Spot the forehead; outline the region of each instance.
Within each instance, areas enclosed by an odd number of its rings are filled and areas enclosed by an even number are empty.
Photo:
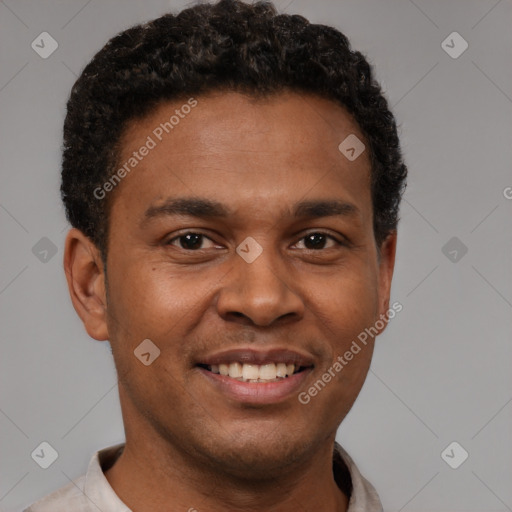
[[[233,204],[264,199],[266,209],[273,201],[283,206],[283,201],[307,198],[308,194],[330,196],[343,195],[346,200],[367,202],[370,197],[370,163],[367,149],[356,160],[350,161],[338,147],[348,137],[356,137],[363,143],[364,138],[357,124],[344,108],[331,101],[313,96],[294,93],[285,93],[258,100],[241,94],[228,92],[162,103],[147,116],[129,123],[121,140],[120,167],[137,157],[137,163],[120,184],[117,191],[121,202],[138,202],[153,203],[172,197],[200,195]]]

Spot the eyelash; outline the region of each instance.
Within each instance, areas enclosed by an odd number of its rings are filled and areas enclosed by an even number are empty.
[[[340,240],[328,233],[323,231],[312,231],[300,237],[299,241],[303,241],[305,239],[309,236],[314,235],[322,235],[331,240],[335,242],[336,246],[340,247],[348,245],[348,242]],[[164,245],[174,245],[171,243],[185,236],[191,234],[198,235],[215,243],[212,239],[203,233],[196,231],[186,231],[166,241]],[[187,249],[180,247],[176,246],[177,248],[187,252],[198,252],[205,249]],[[327,247],[329,248],[313,249],[305,249],[313,252],[319,252],[323,250],[326,250],[333,247]]]

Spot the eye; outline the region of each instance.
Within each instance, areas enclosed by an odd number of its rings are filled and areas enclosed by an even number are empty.
[[[326,249],[338,246],[343,244],[332,236],[326,233],[318,232],[314,232],[307,235],[301,238],[300,243],[304,240],[304,248],[311,250],[317,250]],[[326,247],[326,246],[330,241],[332,243]]]
[[[189,250],[198,250],[208,248],[203,246],[203,242],[210,241],[210,247],[215,247],[214,242],[205,235],[201,233],[191,232],[187,232],[180,235],[169,240],[165,245],[171,245],[176,246],[182,249]]]

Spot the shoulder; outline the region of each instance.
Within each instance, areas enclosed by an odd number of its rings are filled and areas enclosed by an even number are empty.
[[[85,482],[85,474],[74,481],[48,495],[34,503],[22,512],[69,512],[71,509],[77,512],[88,509],[83,507],[89,506],[86,502],[86,498],[83,491]]]
[[[110,486],[103,472],[112,465],[123,450],[124,443],[99,450],[91,458],[86,474],[80,477],[54,492],[39,500],[22,512],[97,512],[101,510],[112,512],[129,512],[128,508],[122,503]]]

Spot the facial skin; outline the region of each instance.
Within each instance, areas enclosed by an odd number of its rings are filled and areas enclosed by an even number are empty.
[[[109,221],[110,229],[107,264],[108,303],[103,265],[97,248],[75,228],[66,239],[65,266],[72,301],[91,338],[110,341],[119,378],[119,390],[126,435],[126,450],[106,476],[117,494],[134,512],[167,510],[249,511],[346,510],[347,500],[335,484],[332,473],[332,450],[337,428],[350,409],[365,380],[374,347],[371,341],[305,406],[297,396],[316,382],[367,326],[371,326],[388,310],[397,234],[393,233],[382,243],[380,259],[374,237],[368,151],[351,163],[337,148],[351,132],[365,140],[358,127],[344,109],[328,100],[288,92],[259,101],[233,92],[197,97],[198,105],[159,143],[116,188]],[[275,400],[263,396],[244,399],[230,393],[197,364],[218,352],[239,348],[263,354],[275,348],[293,351],[311,362],[296,388]],[[164,103],[145,118],[131,123],[123,138],[122,164],[184,102]],[[207,218],[166,213],[144,215],[152,207],[154,214],[167,200],[197,198],[222,204],[227,215]],[[326,216],[293,216],[298,202],[338,201],[352,205],[352,212]],[[160,356],[149,366],[143,365],[133,352],[144,339],[150,339],[160,350]],[[249,236],[263,248],[260,257],[248,264],[235,249]],[[181,237],[190,232],[205,236],[189,240]],[[314,246],[306,236],[315,233],[326,234],[312,239]]]

